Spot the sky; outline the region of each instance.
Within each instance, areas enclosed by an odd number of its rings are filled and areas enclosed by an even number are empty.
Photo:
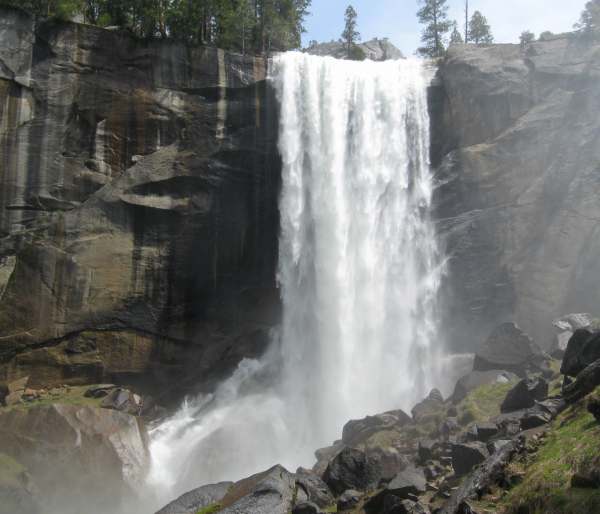
[[[304,36],[305,46],[311,39],[322,42],[340,38],[343,29],[345,8],[351,3],[358,12],[358,29],[364,41],[377,37],[382,38],[387,37],[407,55],[412,55],[419,45],[421,27],[418,23],[416,13],[419,7],[419,0],[312,0],[311,14],[308,18],[306,24],[308,32]],[[500,43],[517,43],[520,35],[524,30],[530,30],[536,34],[548,30],[558,33],[572,30],[573,24],[578,20],[587,0],[469,0],[471,12],[478,9],[487,17],[496,41]],[[464,24],[464,0],[448,0],[450,18],[457,20],[462,31]]]

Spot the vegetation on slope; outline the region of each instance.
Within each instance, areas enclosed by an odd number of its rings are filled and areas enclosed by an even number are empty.
[[[0,5],[16,7],[36,15],[70,19],[78,15],[88,23],[100,26],[120,26],[143,38],[157,38],[178,40],[191,44],[215,45],[226,50],[261,53],[293,49],[301,46],[301,36],[304,31],[304,20],[308,13],[311,0],[160,0],[156,1],[142,0],[0,0]]]

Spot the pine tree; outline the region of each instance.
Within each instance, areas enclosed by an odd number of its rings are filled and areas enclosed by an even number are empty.
[[[521,48],[525,48],[526,47],[535,40],[535,34],[530,31],[523,31],[520,37],[520,42]]]
[[[585,8],[581,15],[580,20],[574,27],[584,36],[594,38],[600,38],[600,0],[591,0],[586,3]]]
[[[493,43],[493,38],[490,27],[485,17],[479,11],[475,11],[469,23],[470,40],[477,45],[488,45]]]
[[[458,24],[455,20],[453,23],[453,30],[450,36],[450,45],[455,44],[462,44],[464,41],[461,33],[458,29]]]
[[[360,40],[360,34],[357,30],[357,20],[358,14],[352,5],[349,5],[345,12],[345,27],[341,37],[346,47],[347,57],[351,59],[356,42]]]
[[[422,7],[417,14],[420,23],[424,24],[425,28],[422,33],[421,41],[425,45],[417,50],[422,55],[434,58],[443,56],[445,51],[444,40],[445,35],[450,30],[452,23],[448,20],[447,13],[448,9],[447,0],[420,0]]]

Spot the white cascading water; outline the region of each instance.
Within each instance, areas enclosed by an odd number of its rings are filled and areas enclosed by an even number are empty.
[[[260,361],[246,360],[214,394],[187,402],[175,416],[153,431],[151,448],[153,464],[149,480],[163,501],[204,483],[238,479],[279,463],[293,470],[299,465],[312,466],[314,450],[337,440],[346,421],[391,409],[408,409],[434,386],[443,386],[437,371],[440,349],[436,346],[435,307],[440,271],[436,239],[429,215],[433,186],[429,165],[429,121],[426,91],[431,76],[422,62],[413,59],[380,63],[343,61],[288,52],[273,58],[270,76],[281,106],[279,148],[283,160],[279,276],[284,312],[282,326],[268,353]]]

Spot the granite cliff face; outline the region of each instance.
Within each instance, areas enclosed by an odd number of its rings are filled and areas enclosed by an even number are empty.
[[[192,49],[169,42],[138,42],[125,33],[69,23],[38,22],[16,11],[1,9],[0,14],[0,177],[0,384],[29,375],[31,387],[111,381],[131,383],[170,400],[213,383],[245,357],[261,354],[279,317],[279,298],[275,283],[279,219],[277,206],[281,166],[277,149],[278,110],[266,82],[267,62],[263,58],[232,55],[213,48]],[[437,169],[436,220],[447,245],[448,273],[444,289],[444,329],[456,349],[474,349],[500,321],[517,321],[543,346],[550,342],[551,319],[569,311],[598,311],[600,271],[599,205],[596,200],[600,182],[600,49],[566,37],[528,46],[453,47],[441,67],[432,93],[433,159]]]
[[[447,242],[448,270],[443,303],[446,309],[444,325],[456,349],[475,349],[496,324],[507,321],[516,321],[543,347],[551,345],[552,320],[565,312],[580,311],[598,312],[600,304],[600,202],[600,47],[568,36],[531,44],[523,50],[517,45],[496,45],[485,48],[461,45],[452,47],[439,72],[437,86],[433,91],[434,160],[438,168],[437,213],[438,225]]]
[[[229,54],[213,48],[190,49],[170,42],[139,42],[124,33],[69,23],[39,23],[16,11],[0,9],[0,137],[1,195],[0,202],[0,293],[0,382],[30,376],[30,387],[123,380],[173,398],[221,376],[246,356],[258,355],[269,341],[269,329],[278,320],[278,296],[275,290],[278,223],[279,156],[276,148],[277,114],[266,81],[266,60]]]

